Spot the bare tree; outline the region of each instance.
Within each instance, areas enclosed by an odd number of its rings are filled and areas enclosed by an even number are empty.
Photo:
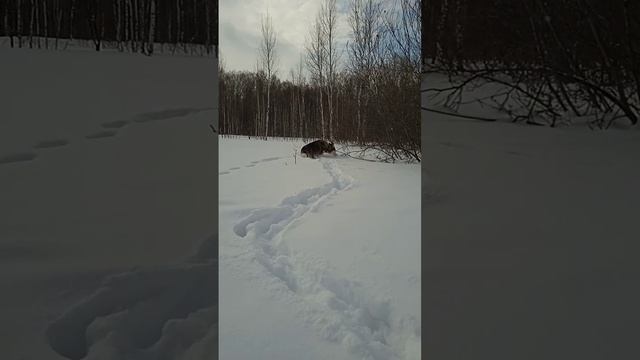
[[[105,46],[117,48],[121,51],[141,52],[150,56],[154,51],[152,44],[173,43],[187,53],[202,55],[211,53],[211,46],[217,43],[216,30],[217,20],[215,7],[211,6],[210,0],[116,0],[112,1],[96,0],[79,1],[75,0],[10,0],[0,2],[0,35],[8,36],[12,46],[24,47],[27,38],[26,46],[31,47],[59,48],[60,39],[68,39],[63,42],[65,50],[75,39],[93,42],[94,47],[98,52]],[[174,25],[177,21],[180,25],[177,32]],[[177,7],[179,13],[173,11]],[[164,50],[161,44],[160,50]]]
[[[445,37],[445,28],[447,23],[449,12],[449,0],[442,0],[441,4],[440,15],[438,20],[437,31],[435,35],[436,39],[435,43],[436,47],[435,59],[440,59],[444,57],[444,51],[443,44]]]
[[[22,36],[23,31],[22,6],[22,0],[17,0],[17,26],[16,24],[18,35],[18,39],[19,47],[23,47]]]
[[[208,53],[211,51],[211,47],[212,41],[211,37],[212,30],[211,32],[212,27],[210,3],[209,1],[205,1],[205,10],[206,18],[205,22],[206,26],[206,41],[207,51]],[[194,9],[195,9],[195,5],[194,4]]]
[[[397,0],[395,8],[383,0],[353,0],[349,18],[352,30],[346,67],[338,68],[340,49],[336,42],[337,15],[335,1],[325,0],[311,27],[298,67],[290,71],[290,80],[282,80],[275,76],[268,76],[266,67],[257,65],[254,72],[226,71],[220,74],[222,120],[221,134],[263,135],[267,124],[265,117],[269,116],[267,136],[296,136],[307,139],[320,137],[348,143],[356,142],[366,150],[374,148],[382,161],[394,161],[399,158],[420,161],[419,68],[414,64],[419,64],[420,53],[419,46],[420,33],[419,12],[415,12],[417,1],[413,0],[402,11],[401,0]],[[309,74],[309,81],[302,75],[305,63]],[[263,106],[268,98],[269,106]],[[395,11],[394,15],[384,16]]]
[[[48,23],[48,19],[49,13],[47,10],[47,1],[43,1],[43,16],[44,30],[45,44],[45,48],[48,49],[49,45],[49,33],[48,28],[49,30]]]
[[[183,30],[181,24],[182,13],[181,4],[181,0],[176,0],[176,32],[174,52],[177,46],[183,39]]]
[[[463,93],[482,85],[491,84],[497,90],[479,101],[504,113],[511,121],[555,127],[559,124],[570,124],[575,117],[589,120],[591,126],[606,128],[619,119],[626,119],[632,126],[640,121],[640,58],[637,46],[640,40],[640,24],[637,19],[640,9],[637,2],[622,0],[608,2],[601,0],[566,0],[554,2],[530,0],[517,3],[495,0],[455,0],[455,6],[447,6],[448,0],[432,0],[431,11],[440,13],[427,19],[447,19],[447,29],[440,25],[437,37],[426,38],[428,42],[438,41],[435,52],[424,56],[436,58],[425,70],[426,74],[437,72],[451,75],[451,87],[440,89],[429,88],[424,90],[428,95],[442,99],[446,105],[455,110],[460,103]],[[467,15],[481,13],[482,17]]]
[[[264,72],[260,68],[259,63],[260,62],[256,61],[256,65],[255,72],[256,73],[255,80],[256,105],[255,120],[255,129],[254,136],[260,136],[260,126],[262,122],[263,116],[261,102],[261,95],[260,97],[261,91],[262,79]]]
[[[326,49],[325,38],[323,34],[321,18],[318,16],[312,26],[310,36],[307,42],[306,50],[307,54],[307,67],[311,75],[312,81],[315,82],[318,87],[321,131],[322,137],[326,139],[325,125],[323,109],[323,90],[325,83]]]
[[[334,90],[337,72],[337,67],[339,59],[339,55],[336,43],[336,29],[337,17],[336,0],[325,0],[321,7],[320,14],[320,19],[322,31],[322,35],[324,39],[323,43],[325,47],[324,51],[326,58],[325,64],[326,68],[325,72],[326,76],[326,80],[328,107],[329,112],[328,125],[329,138],[333,137]]]
[[[3,29],[4,35],[8,35],[10,38],[11,47],[14,47],[13,40],[13,36],[12,32],[9,31],[10,27],[9,26],[9,4],[5,2],[4,8],[2,9],[4,13],[3,20]]]
[[[259,53],[259,57],[261,65],[266,77],[266,85],[267,89],[266,96],[265,125],[265,137],[269,135],[270,94],[272,78],[277,72],[277,56],[276,51],[277,39],[270,15],[268,13],[262,17],[261,27],[262,41],[260,45]]]
[[[357,104],[356,109],[356,131],[359,139],[364,139],[366,135],[366,117],[363,113],[369,104],[367,95],[372,91],[375,67],[382,62],[381,42],[384,37],[382,16],[383,12],[382,4],[378,1],[372,0],[351,0],[348,22],[350,27],[352,40],[348,45],[349,55],[349,69],[354,76],[355,95]]]
[[[71,0],[71,5],[69,9],[69,19],[70,17],[69,24],[69,39],[72,40],[74,39],[74,24],[76,9],[76,0]]]
[[[399,10],[387,12],[387,29],[390,41],[389,50],[392,55],[405,61],[410,66],[419,72],[422,43],[421,45],[420,0],[398,0],[399,4]]]
[[[100,4],[99,4],[98,0],[88,0],[89,12],[90,16],[87,19],[88,25],[92,32],[92,36],[96,51],[100,51],[102,43],[101,31],[100,31],[98,23],[98,19],[100,12],[99,8]]]
[[[31,0],[30,3],[31,12],[30,13],[29,37],[29,45],[32,49],[33,47],[33,37],[35,30],[35,25],[34,27],[35,21],[36,9],[34,1],[35,0]]]
[[[298,67],[296,76],[296,80],[295,84],[298,88],[297,96],[298,98],[298,113],[297,115],[299,123],[298,128],[298,136],[303,138],[303,130],[305,122],[304,113],[304,108],[305,106],[303,92],[303,88],[305,84],[305,79],[303,74],[304,64],[304,59],[301,53],[300,58],[298,63]]]
[[[149,55],[153,54],[155,38],[156,24],[157,13],[156,12],[156,0],[150,0],[149,19],[149,27],[148,42],[147,47],[148,45],[147,54]]]
[[[62,8],[60,5],[60,0],[56,0],[55,3],[54,15],[56,15],[56,28],[55,43],[54,45],[57,50],[58,48],[59,39],[61,38],[63,13]]]

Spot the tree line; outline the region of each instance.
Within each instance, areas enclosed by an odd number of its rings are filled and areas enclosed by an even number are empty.
[[[106,47],[115,48],[121,51],[140,52],[151,55],[160,43],[165,51],[212,53],[217,47],[218,6],[214,0],[3,0],[0,4],[0,36],[9,37],[11,47],[48,48],[57,48],[62,45],[67,47],[68,42],[60,43],[61,39],[90,41],[97,52]]]
[[[534,0],[426,0],[423,14],[424,43],[423,60],[425,73],[449,74],[453,87],[445,89],[428,88],[424,91],[434,94],[446,93],[449,107],[459,106],[460,93],[481,83],[498,84],[502,90],[484,99],[487,104],[508,113],[514,122],[521,121],[552,126],[567,122],[569,118],[585,117],[591,119],[591,126],[607,128],[617,120],[624,119],[631,124],[637,124],[640,112],[640,2],[628,0],[566,0],[556,1]]]
[[[420,3],[416,0],[381,1],[377,0],[351,0],[346,17],[350,32],[346,46],[337,42],[338,13],[335,0],[324,0],[314,22],[310,25],[305,47],[302,51],[297,68],[284,75],[279,72],[277,57],[277,31],[268,14],[263,17],[261,28],[262,38],[258,53],[256,66],[253,71],[227,71],[222,62],[220,66],[220,134],[246,135],[260,137],[283,137],[322,138],[374,147],[386,155],[386,159],[409,158],[420,162],[420,58],[421,43],[420,30]]]

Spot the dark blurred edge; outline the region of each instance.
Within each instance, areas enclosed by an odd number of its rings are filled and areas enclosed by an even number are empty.
[[[640,288],[637,284],[638,267],[631,264],[620,264],[608,267],[588,266],[568,262],[561,269],[546,266],[543,258],[537,266],[500,267],[446,266],[457,261],[451,252],[442,251],[456,247],[430,234],[430,220],[424,210],[428,192],[427,173],[431,164],[429,139],[437,138],[438,134],[427,134],[430,130],[428,124],[431,113],[422,111],[422,231],[422,358],[432,360],[467,359],[516,360],[529,359],[544,360],[557,359],[628,359],[638,356]],[[430,16],[425,12],[436,0],[422,0],[422,59],[428,58],[430,49],[426,49]],[[612,228],[612,238],[617,231]]]

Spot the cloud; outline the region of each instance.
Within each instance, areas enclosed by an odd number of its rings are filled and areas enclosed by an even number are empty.
[[[321,5],[321,0],[219,0],[220,50],[226,69],[231,70],[254,70],[261,38],[260,29],[261,17],[269,11],[277,36],[277,51],[279,63],[278,75],[282,78],[287,78],[291,69],[295,69],[304,51],[305,40],[310,32],[310,28]],[[343,44],[347,33],[346,18],[347,0],[338,0],[338,42]]]

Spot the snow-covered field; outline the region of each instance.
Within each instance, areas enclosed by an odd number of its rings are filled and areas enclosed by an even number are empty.
[[[425,347],[434,359],[594,359],[637,358],[636,335],[639,320],[638,259],[640,232],[636,223],[640,209],[640,133],[637,129],[592,131],[583,126],[552,128],[462,119],[423,111],[422,134],[424,161],[423,167],[422,212],[425,254],[423,258]],[[497,116],[472,103],[459,109],[461,113],[479,116]],[[423,96],[423,104],[430,105],[428,99]]]
[[[293,157],[305,142],[274,140],[265,141],[243,138],[221,138],[220,143],[219,173],[220,297],[220,359],[420,359],[421,330],[420,317],[420,164],[387,164],[358,160],[341,156],[327,156],[317,159]]]
[[[0,359],[120,359],[207,358],[218,351],[214,348],[216,312],[215,303],[217,288],[215,253],[216,235],[217,138],[207,126],[216,121],[217,95],[216,60],[212,58],[146,56],[75,49],[67,52],[0,48],[0,66],[3,70],[0,92],[0,276]]]

